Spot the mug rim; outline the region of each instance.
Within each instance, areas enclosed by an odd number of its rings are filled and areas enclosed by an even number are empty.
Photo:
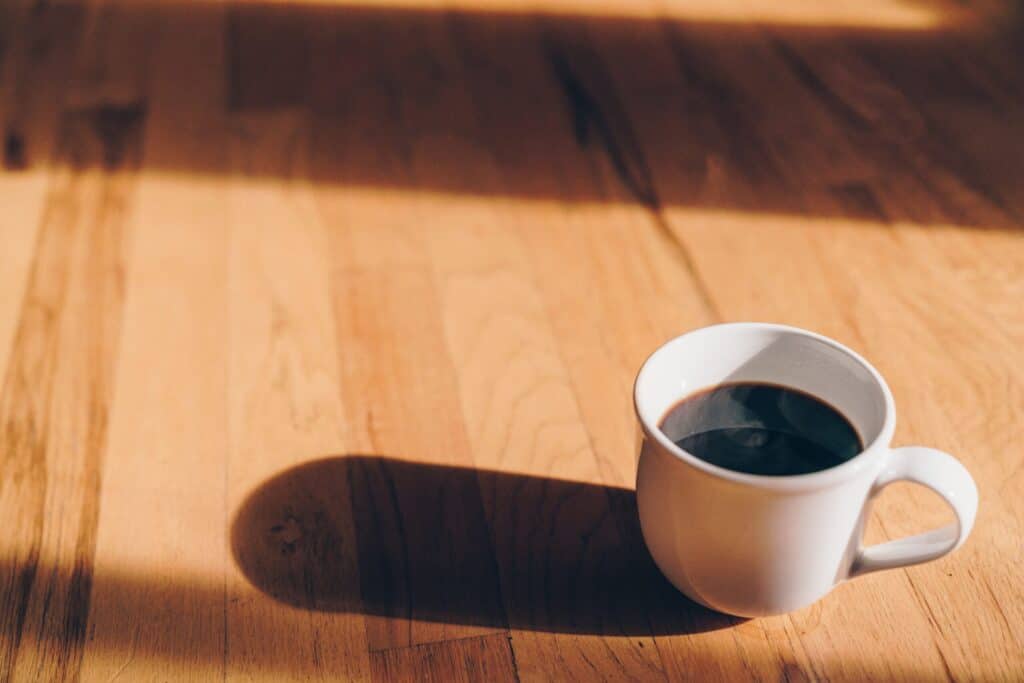
[[[877,459],[891,441],[895,426],[895,407],[891,392],[883,377],[870,363],[859,354],[841,343],[823,335],[798,327],[775,323],[751,322],[727,322],[696,328],[666,341],[648,355],[640,367],[634,380],[633,395],[634,411],[645,435],[655,440],[663,450],[677,459],[712,476],[739,484],[771,490],[786,491],[813,489],[828,487],[852,478]],[[795,475],[764,475],[739,472],[704,461],[681,448],[665,435],[656,423],[651,425],[640,410],[640,381],[653,358],[671,346],[688,337],[713,329],[732,328],[738,331],[749,330],[775,331],[813,339],[849,357],[868,372],[883,395],[885,407],[883,424],[874,439],[856,455],[843,463],[817,472]]]

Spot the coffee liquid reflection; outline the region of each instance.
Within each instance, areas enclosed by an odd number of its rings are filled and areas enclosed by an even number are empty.
[[[857,455],[864,448],[859,436],[849,421],[838,411],[816,397],[794,389],[768,383],[732,383],[720,385],[686,398],[670,408],[661,422],[661,430],[684,451],[715,465],[738,472],[771,476],[787,476],[813,473],[839,465]]]

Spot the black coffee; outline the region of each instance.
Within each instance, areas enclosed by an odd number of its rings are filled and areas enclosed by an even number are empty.
[[[863,449],[859,436],[848,420],[838,411],[815,397],[797,390],[767,383],[730,383],[685,398],[670,409],[660,423],[662,431],[681,448],[693,455],[717,466],[744,473],[774,476],[800,475],[828,469],[851,459]]]

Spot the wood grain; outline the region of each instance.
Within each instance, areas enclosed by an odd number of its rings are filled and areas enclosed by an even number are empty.
[[[516,671],[506,637],[501,635],[481,636],[421,645],[411,649],[385,651],[372,655],[374,680],[387,681],[397,680],[448,681],[468,682],[475,681],[507,681],[516,679]]]
[[[290,110],[241,116],[232,128],[230,150],[233,171],[229,197],[231,234],[228,265],[230,454],[227,464],[228,510],[255,510],[251,518],[238,511],[232,522],[232,549],[237,557],[245,557],[258,575],[268,577],[281,550],[300,538],[319,538],[326,519],[338,525],[327,547],[304,545],[289,558],[328,566],[327,591],[347,591],[354,601],[347,614],[304,613],[287,604],[266,600],[243,572],[228,572],[227,677],[243,680],[366,680],[369,675],[365,629],[357,610],[359,578],[354,529],[330,513],[330,502],[349,487],[345,478],[334,477],[281,491],[280,497],[256,510],[245,502],[250,493],[286,465],[298,465],[312,457],[344,451],[348,444],[331,307],[328,233],[317,213],[302,156],[294,154],[295,142],[309,133],[303,115]],[[266,667],[266,652],[287,652],[296,666]],[[269,185],[257,174],[270,165],[288,180]],[[286,623],[290,629],[266,627]]]
[[[133,227],[131,264],[126,273],[126,291],[114,407],[111,412],[93,570],[93,604],[88,616],[88,642],[79,673],[84,680],[154,680],[222,677],[224,672],[225,610],[227,419],[227,233],[223,226],[229,212],[224,184],[165,174],[142,174],[130,223]],[[174,163],[176,159],[199,159],[210,167],[229,171],[225,122],[219,104],[223,86],[216,69],[222,49],[223,24],[211,15],[193,18],[184,13],[158,15],[164,30],[152,46],[153,79],[148,88],[144,163]],[[187,50],[175,42],[182,35],[189,36]]]
[[[99,172],[102,147],[88,118],[74,116],[63,123],[60,163],[39,235],[35,260],[4,383],[2,415],[6,472],[1,505],[20,541],[5,548],[3,623],[3,677],[62,678],[77,670],[88,614],[100,484],[121,318],[125,231],[123,204],[132,187],[131,170]]]
[[[1013,3],[873,0],[865,3],[643,1],[370,0],[338,2],[235,0],[25,0],[0,6],[0,513],[8,523],[0,561],[0,680],[382,680],[1019,680],[1024,678],[1024,460],[1018,446],[1024,434],[1024,89],[1021,12]],[[817,604],[788,616],[746,621],[712,613],[685,600],[659,575],[643,544],[636,516],[632,377],[648,353],[668,338],[699,325],[748,318],[810,327],[860,350],[886,375],[900,410],[896,444],[925,443],[957,454],[976,478],[983,498],[972,540],[950,559],[851,581]],[[931,492],[898,484],[878,499],[865,541],[884,542],[945,522],[949,513]]]

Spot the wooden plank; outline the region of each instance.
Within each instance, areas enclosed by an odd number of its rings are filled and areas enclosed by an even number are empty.
[[[5,587],[3,677],[11,680],[77,679],[86,633],[98,512],[98,500],[121,321],[125,257],[130,243],[127,216],[141,153],[141,121],[126,120],[118,132],[118,155],[111,156],[108,131],[100,111],[60,111],[65,85],[79,81],[72,67],[83,9],[61,6],[19,15],[6,69],[8,88],[5,92],[6,172],[0,179],[0,192],[11,193],[4,256],[13,260],[4,271],[4,296],[26,296],[7,374],[6,454],[18,485],[7,489],[3,504],[17,507],[12,519],[33,519],[19,548],[12,548],[4,567]],[[15,279],[23,272],[20,260],[36,233],[34,220],[39,221],[39,240],[27,290]],[[47,516],[41,508],[58,505],[64,512]],[[0,328],[13,321],[5,307]]]
[[[356,535],[349,503],[341,493],[349,490],[346,467],[319,469],[325,476],[303,476],[302,464],[347,450],[346,416],[339,391],[339,368],[330,298],[327,231],[319,218],[305,174],[306,116],[288,112],[235,116],[231,141],[232,179],[229,200],[231,231],[229,262],[229,414],[227,474],[228,509],[232,510],[231,545],[237,571],[228,571],[227,636],[227,677],[240,680],[364,680],[370,676],[366,637],[360,606]],[[300,588],[292,590],[291,577],[301,575]],[[267,653],[278,653],[271,667]],[[286,536],[294,528],[300,537]]]
[[[506,631],[506,621],[480,494],[475,482],[457,478],[422,481],[405,468],[396,467],[384,459],[370,459],[352,473],[352,505],[358,540],[362,600],[370,650],[377,650]],[[405,269],[385,272],[338,269],[334,274],[335,305],[344,385],[354,400],[346,402],[349,423],[357,430],[358,453],[395,456],[413,461],[454,465],[470,465],[472,456],[462,426],[457,393],[438,318],[429,272]],[[336,247],[332,253],[343,262],[344,257]]]
[[[0,229],[0,338],[0,369],[6,368],[8,356],[13,346],[40,228],[47,205],[47,194],[50,190],[62,96],[72,71],[83,11],[76,7],[50,7],[41,12],[31,12],[26,3],[11,3],[0,9],[0,44],[4,45],[0,65],[0,128],[3,134],[3,157],[0,161],[0,195],[4,198]],[[61,35],[62,41],[50,41],[51,35]]]
[[[453,23],[456,37],[486,136],[497,160],[500,190],[514,196],[562,195],[561,202],[509,202],[501,207],[527,252],[577,395],[607,483],[630,485],[635,472],[631,455],[625,456],[621,444],[632,443],[635,433],[629,395],[633,372],[654,346],[681,330],[715,319],[683,255],[661,229],[659,217],[646,206],[636,206],[630,189],[620,179],[596,132],[585,140],[576,136],[570,95],[579,83],[565,70],[564,49],[557,46],[561,23],[505,20],[498,22],[466,17]],[[507,106],[510,91],[532,106],[528,115],[535,122],[532,142],[521,144],[523,112]],[[615,371],[593,372],[593,368],[608,366]]]
[[[318,23],[313,31],[314,79],[324,90],[311,94],[317,110],[330,113],[314,120],[313,179],[320,184],[318,202],[326,221],[332,226],[332,286],[347,417],[352,428],[354,453],[453,466],[468,466],[474,460],[461,415],[458,389],[443,331],[429,263],[424,258],[422,237],[414,228],[427,206],[420,198],[360,188],[334,189],[329,183],[357,171],[372,177],[380,173],[399,180],[409,175],[393,93],[357,76],[365,68],[394,68],[390,49],[403,49],[399,38],[357,21],[348,34],[344,23]],[[360,459],[353,475],[352,505],[359,542],[360,574],[370,650],[377,650],[508,631],[478,485],[464,478],[419,480],[407,469],[385,459]],[[341,70],[330,70],[331,45],[346,45],[350,37],[356,45],[377,44],[383,53],[367,64],[343,62]]]
[[[480,478],[520,675],[529,680],[598,675],[644,679],[663,675],[647,622],[626,606],[643,596],[637,584],[650,564],[630,562],[609,507],[609,491],[590,483],[599,480],[599,469],[578,412],[572,385],[555,344],[545,308],[517,233],[531,221],[549,225],[563,213],[551,204],[531,211],[510,203],[502,209],[474,199],[443,197],[429,203],[438,225],[427,236],[449,345],[460,383],[460,394],[477,466],[483,467]],[[449,34],[430,25],[417,30],[450,77],[431,90],[420,90],[423,99],[405,109],[408,129],[415,132],[411,165],[416,178],[431,179],[445,167],[473,169],[473,181],[489,192],[501,190],[500,170],[483,139],[492,135],[478,124],[473,94],[464,88],[469,69],[480,79],[479,64],[460,63]],[[453,185],[470,181],[455,177]]]
[[[635,536],[624,539],[612,510],[610,497],[627,492],[598,485],[600,470],[579,414],[571,382],[550,329],[545,306],[529,274],[530,269],[507,216],[494,215],[480,222],[465,219],[479,214],[449,200],[440,223],[446,227],[431,231],[430,244],[448,343],[460,384],[463,411],[473,449],[489,527],[496,554],[518,671],[526,679],[551,679],[566,675],[647,678],[663,676],[647,620],[636,607],[647,602],[653,568],[645,554],[633,555]]]
[[[423,20],[409,28],[416,40],[402,42],[402,50],[432,55],[431,71],[445,76],[428,81],[403,74],[415,83],[399,90],[415,94],[399,103],[409,141],[411,181],[425,186],[417,202],[437,223],[423,238],[432,260],[438,294],[477,467],[495,468],[481,471],[480,479],[520,676],[530,679],[600,676],[646,679],[663,675],[648,623],[633,608],[647,602],[652,566],[644,554],[633,560],[628,548],[637,538],[623,539],[608,498],[622,492],[589,483],[600,479],[600,470],[579,417],[571,382],[562,363],[523,248],[515,234],[531,222],[550,225],[564,213],[555,205],[530,211],[510,202],[500,210],[485,201],[428,194],[427,189],[443,174],[447,186],[475,186],[488,193],[502,191],[501,172],[484,141],[498,136],[480,127],[473,94],[464,87],[470,72],[481,81],[488,77],[478,63],[460,61],[464,45],[454,45],[445,23]]]
[[[576,388],[575,401],[589,414],[586,423],[599,457],[597,469],[589,472],[592,481],[632,482],[635,430],[628,391],[636,368],[651,349],[672,334],[695,324],[709,314],[686,258],[661,230],[660,217],[648,207],[599,207],[555,212],[546,207],[528,211],[518,206],[504,212],[515,216],[538,278],[561,349]],[[565,63],[538,64],[526,54],[494,52],[492,45],[506,45],[479,28],[479,43],[468,25],[458,33],[476,71],[475,90],[500,161],[503,181],[514,191],[523,183],[573,188],[593,177],[588,162],[604,170],[610,183],[618,183],[618,172],[599,146],[595,151],[577,149],[567,119],[559,120],[559,94],[533,84],[553,80],[543,75],[554,67],[566,88]],[[677,676],[696,670],[718,671],[721,676],[775,675],[772,661],[757,662],[749,645],[709,633],[731,623],[682,600],[660,577],[645,577],[643,565],[649,562],[639,537],[632,494],[609,488],[617,532],[605,546],[599,533],[591,541],[595,556],[605,557],[609,574],[615,576],[616,558],[632,557],[633,566],[615,584],[629,596],[625,603],[644,606],[663,661],[667,651]],[[535,117],[550,116],[537,129],[548,133],[542,146],[552,151],[552,163],[539,167],[521,153],[513,129],[520,124],[503,104],[512,77],[516,86],[529,91]],[[520,671],[551,677],[567,670],[586,671],[586,665],[573,668],[563,645],[554,661],[529,648],[531,637],[517,634],[513,641]],[[583,623],[603,613],[609,633],[630,623],[617,618],[613,605],[595,600],[595,610],[577,617]],[[583,662],[601,657],[609,642],[576,638]],[[597,669],[629,671],[638,663],[617,653],[618,668],[605,662]],[[454,239],[445,253],[475,253],[482,263],[488,262],[465,245],[474,241],[461,235],[456,251]],[[485,70],[515,63],[515,76],[502,69],[500,81]],[[514,297],[492,295],[489,299],[515,300],[517,313],[528,299],[524,294]],[[630,197],[629,185],[619,190],[602,185],[609,194]],[[485,405],[492,406],[501,395],[490,385]],[[492,247],[487,251],[504,255],[516,253],[510,246]],[[802,668],[795,662],[786,662],[788,675],[797,676]],[[507,344],[489,336],[498,354]],[[506,36],[508,46],[530,44],[527,40],[518,42]],[[497,422],[494,429],[506,435],[514,434]],[[504,369],[509,361],[482,364]],[[629,232],[618,226],[628,219],[633,223]],[[562,38],[547,21],[548,35]],[[679,638],[659,637],[671,633],[690,634]],[[474,355],[485,354],[478,339]],[[585,495],[574,504],[584,508]],[[539,348],[525,343],[518,350]],[[477,269],[478,287],[485,281]],[[621,291],[604,285],[614,281]],[[530,553],[518,549],[513,556]]]
[[[214,217],[226,214],[218,186],[197,187],[173,181],[146,180],[140,188],[133,270],[128,273],[129,291],[115,407],[111,417],[111,435],[103,487],[92,605],[89,624],[90,642],[83,665],[84,679],[125,675],[138,680],[223,675],[224,609],[223,584],[226,512],[224,496],[225,402],[224,369],[226,235]],[[194,219],[197,208],[206,216],[202,222]]]
[[[571,381],[558,353],[543,304],[532,282],[522,276],[523,259],[509,232],[480,235],[450,228],[436,232],[460,244],[456,251],[452,242],[434,244],[446,329],[460,383],[464,411],[478,466],[483,468],[478,475],[497,558],[518,670],[523,678],[535,680],[596,675],[646,679],[664,676],[648,622],[637,606],[649,604],[651,586],[662,586],[645,553],[635,554],[636,535],[624,538],[612,509],[612,496],[632,498],[625,490],[601,487],[599,468],[578,411]]]
[[[518,680],[507,636],[497,634],[489,636],[477,637],[421,645],[411,648],[386,651],[372,654],[373,676],[374,681],[403,681],[412,680],[443,683],[452,682],[475,682],[486,683]]]
[[[0,260],[0,369],[6,369],[8,356],[12,349],[31,270],[35,259],[41,210],[44,202],[40,197],[34,201],[21,204],[25,220],[5,223],[1,229],[0,240],[5,245]],[[3,177],[0,181],[0,192],[5,193],[9,192],[18,193],[23,189],[21,180],[8,182],[9,178]]]
[[[225,670],[225,569],[227,542],[226,476],[227,234],[228,205],[223,183],[207,177],[162,173],[154,169],[185,168],[197,164],[223,173],[229,170],[223,114],[223,15],[210,6],[193,15],[168,6],[153,17],[162,29],[153,47],[144,171],[132,220],[135,229],[132,267],[128,272],[122,344],[103,486],[98,501],[101,510],[87,645],[81,672],[84,680],[123,678],[134,680],[201,679],[223,677]]]
[[[523,225],[536,227],[523,229],[548,305],[548,310],[577,389],[575,398],[588,413],[587,426],[600,458],[601,472],[605,481],[627,483],[632,479],[635,430],[628,392],[635,369],[650,350],[672,334],[699,323],[708,312],[682,255],[661,231],[658,215],[645,207],[630,210],[618,207],[601,207],[559,215],[559,223],[542,228],[544,221],[532,215],[524,215]],[[725,676],[749,676],[760,665],[746,663],[745,647],[706,632],[727,625],[729,620],[711,615],[667,592],[654,589],[633,604],[645,604],[655,634],[690,633],[682,638],[657,637],[657,646],[663,660],[669,652],[677,674],[698,668]],[[498,91],[482,94],[494,140],[510,142],[498,145],[500,157],[515,178],[526,177],[525,160],[515,152],[515,139],[501,128],[516,123],[503,115]],[[562,164],[561,177],[531,169],[534,182],[578,183],[587,174],[585,165],[575,170],[567,161],[580,156],[569,136],[547,142]],[[619,552],[628,556],[647,557],[639,539],[632,496],[621,495],[615,514],[625,543]],[[605,164],[613,182],[617,173],[599,148],[594,154],[596,164]],[[552,92],[542,99],[535,96],[530,101],[546,104],[541,111],[557,111]],[[617,227],[632,212],[636,226],[628,232]],[[642,579],[639,572],[633,580],[658,586],[660,579]],[[602,286],[609,281],[622,285],[621,292]],[[766,674],[774,669],[768,662],[759,669]],[[528,60],[516,59],[519,74]],[[646,302],[643,306],[630,305],[630,301]],[[617,349],[625,349],[625,356],[615,354]],[[800,672],[794,663],[790,675]],[[527,70],[525,79],[536,75]]]
[[[20,680],[62,680],[76,678],[85,636],[98,510],[97,506],[122,308],[122,274],[127,233],[123,207],[132,193],[134,168],[139,161],[137,134],[124,167],[103,173],[103,146],[89,119],[72,116],[61,124],[60,170],[46,202],[47,209],[2,395],[4,454],[8,472],[0,503],[15,532],[6,542],[0,627],[3,631],[2,678]],[[57,504],[63,512],[59,515],[47,514]]]

